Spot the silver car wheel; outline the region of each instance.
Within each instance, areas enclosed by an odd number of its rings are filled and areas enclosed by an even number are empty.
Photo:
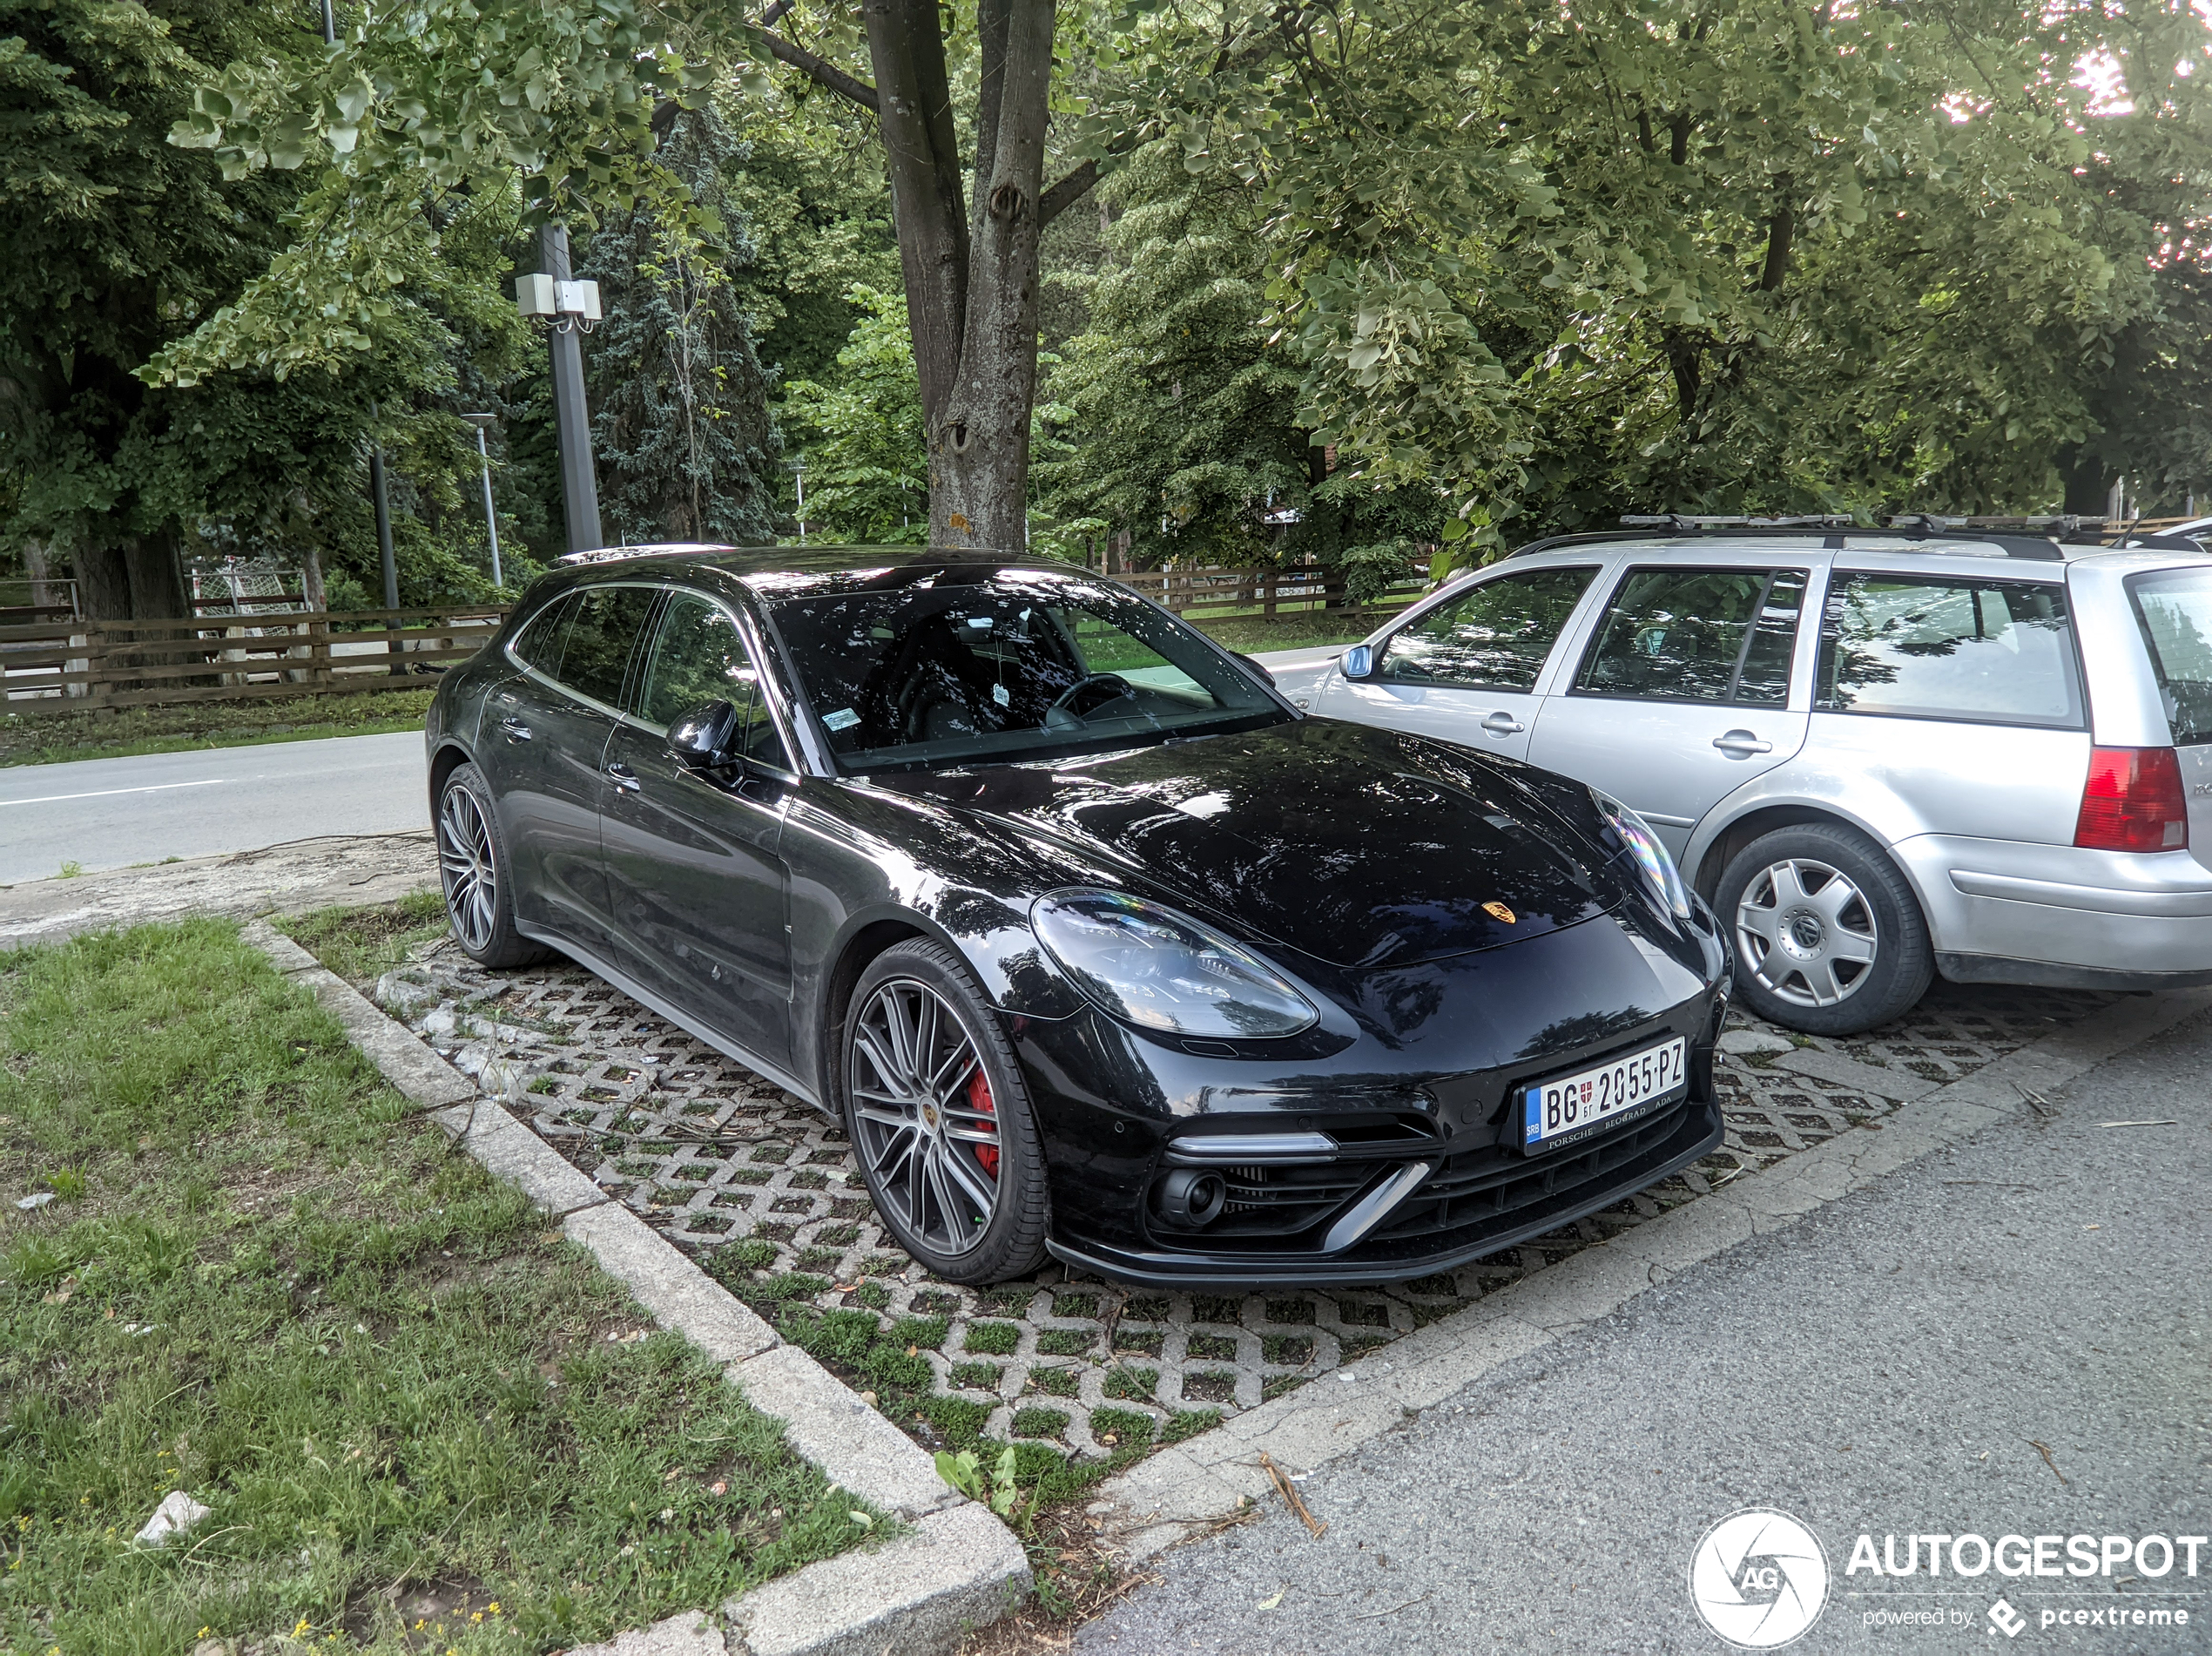
[[[995,1105],[974,1041],[952,1005],[932,988],[913,978],[892,978],[878,985],[857,1015],[847,1077],[860,1152],[878,1200],[904,1232],[942,1255],[962,1254],[980,1244],[999,1205],[1001,1141]]]
[[[1809,858],[1794,858],[1769,866],[1746,885],[1737,909],[1736,929],[1740,956],[1761,984],[1779,998],[1801,1006],[1828,1007],[1847,999],[1871,979],[1879,943],[1872,909],[1858,885],[1834,866]]]
[[[496,874],[489,830],[479,801],[468,787],[455,785],[447,790],[440,813],[438,842],[442,882],[449,917],[461,941],[471,950],[482,951],[489,946],[496,925]]]

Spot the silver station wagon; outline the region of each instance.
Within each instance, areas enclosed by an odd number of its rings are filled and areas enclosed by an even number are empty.
[[[1426,734],[1567,774],[1614,796],[1645,817],[1733,934],[1738,991],[1758,1015],[1804,1031],[1839,1035],[1872,1027],[1910,1008],[1937,973],[1952,981],[2148,990],[2212,982],[2212,561],[2187,540],[2114,550],[1977,529],[1710,528],[1676,519],[1675,527],[1543,541],[1447,586],[1334,661],[1275,669],[1283,691],[1314,713]]]

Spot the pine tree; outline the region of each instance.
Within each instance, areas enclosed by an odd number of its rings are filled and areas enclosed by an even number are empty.
[[[657,154],[724,229],[720,245],[705,240],[694,227],[665,224],[644,209],[611,215],[592,238],[578,274],[599,282],[605,317],[587,348],[594,444],[606,532],[626,544],[671,540],[758,544],[775,540],[775,470],[781,448],[768,410],[766,382],[731,278],[750,256],[742,226],[727,210],[721,169],[743,152],[718,115],[704,108],[677,112]]]

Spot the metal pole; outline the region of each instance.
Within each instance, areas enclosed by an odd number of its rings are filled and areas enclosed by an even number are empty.
[[[481,424],[476,427],[475,433],[482,469],[482,483],[489,545],[492,578],[496,586],[503,586],[501,567],[501,558],[496,530],[495,501],[489,471],[485,428]]]
[[[335,44],[335,24],[333,0],[322,0],[321,11],[323,37],[327,44]]]
[[[806,544],[804,495],[804,481],[805,464],[801,463],[794,466],[795,484],[797,491],[797,510],[799,541],[802,545]]]
[[[551,368],[569,549],[574,552],[603,546],[582,362],[580,335],[573,324],[564,328],[556,324],[550,335]],[[566,227],[548,224],[540,232],[543,269],[557,282],[572,280]]]
[[[384,454],[380,443],[373,442],[370,457],[370,483],[381,568],[385,609],[396,611],[400,605]],[[388,652],[395,657],[391,669],[395,676],[404,673],[404,667],[397,659],[401,641],[395,638],[388,640]],[[372,422],[379,419],[377,402],[370,402]],[[388,618],[386,624],[388,630],[397,630],[397,618]]]

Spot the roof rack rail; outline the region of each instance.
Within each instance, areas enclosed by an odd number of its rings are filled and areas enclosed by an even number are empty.
[[[631,544],[583,550],[560,555],[552,561],[558,566],[577,566],[646,557],[682,557],[736,550],[720,543],[676,543],[672,542]]]
[[[1830,550],[1842,550],[1847,534],[1995,547],[2007,558],[2035,561],[2061,561],[2064,557],[2055,533],[2040,535],[1967,527],[1950,527],[1947,521],[1920,517],[1900,517],[1880,528],[1859,524],[1848,517],[1785,518],[1718,517],[1676,515],[1622,517],[1621,531],[1580,532],[1543,538],[1515,549],[1507,558],[1580,546],[1651,538],[1653,530],[1683,538],[1750,534],[1822,537]],[[2087,524],[2100,520],[2055,517],[2038,523]]]

